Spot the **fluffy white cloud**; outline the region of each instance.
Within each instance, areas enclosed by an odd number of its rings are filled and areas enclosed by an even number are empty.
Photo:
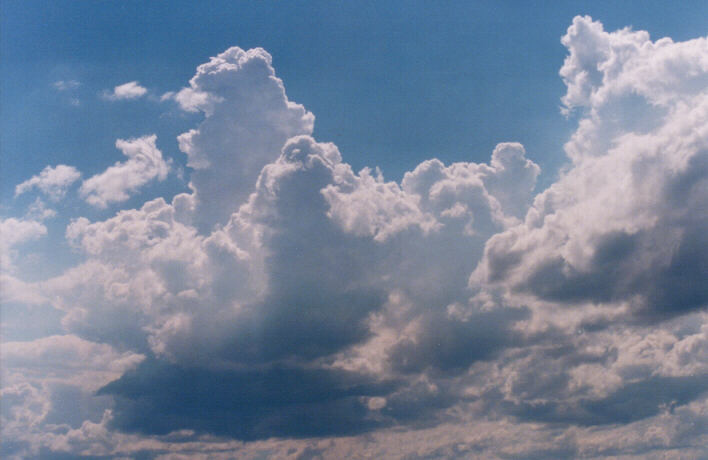
[[[29,241],[35,240],[47,234],[47,227],[39,221],[35,220],[10,218],[0,219],[0,256],[0,267],[3,271],[12,271],[13,267],[13,261],[17,255],[15,247]]]
[[[8,218],[0,220],[0,301],[4,304],[12,302],[19,302],[29,306],[47,301],[34,284],[25,282],[15,276],[15,262],[18,256],[18,249],[23,243],[41,238],[47,234],[47,227],[38,220],[27,219]]]
[[[563,40],[570,52],[561,72],[569,86],[564,101],[568,107],[582,106],[587,111],[566,149],[573,163],[557,182],[537,197],[524,223],[492,237],[487,244],[484,261],[472,279],[476,282],[503,283],[518,292],[528,292],[542,299],[556,302],[605,304],[627,302],[627,309],[650,318],[674,315],[704,307],[708,302],[704,280],[708,258],[706,234],[708,222],[703,203],[708,190],[708,97],[708,39],[699,39],[677,44],[665,39],[652,43],[646,33],[623,30],[609,34],[589,18],[576,18]]]
[[[18,383],[8,392],[23,401],[12,414],[12,436],[25,442],[18,452],[40,453],[40,448],[91,455],[130,455],[141,450],[176,458],[206,454],[228,458],[252,455],[397,458],[434,457],[528,458],[706,456],[708,337],[705,282],[708,240],[704,197],[708,195],[708,114],[706,40],[652,42],[646,33],[627,30],[609,33],[591,19],[577,17],[562,40],[570,53],[560,73],[568,87],[563,106],[581,112],[578,129],[565,148],[571,162],[555,184],[533,198],[538,168],[519,143],[501,143],[493,150],[490,163],[424,161],[399,182],[386,181],[379,170],[354,172],[334,145],[311,138],[314,116],[288,99],[265,51],[231,48],[199,67],[189,87],[170,95],[184,110],[204,113],[202,124],[177,138],[192,168],[191,193],[151,201],[103,221],[73,220],[65,234],[85,260],[55,278],[12,288],[32,290],[31,301],[47,301],[64,313],[62,323],[69,335],[11,346],[10,363],[29,375],[41,368],[64,380],[69,371],[121,374],[97,392],[113,406],[99,404],[59,432],[48,429],[59,395],[46,376]],[[81,193],[104,206],[167,171],[153,136],[119,143],[129,159],[84,182]],[[80,369],[45,364],[56,352],[85,363]],[[142,178],[132,182],[111,179],[125,176]],[[25,437],[20,426],[38,427]]]
[[[111,203],[125,201],[142,186],[155,179],[162,181],[166,178],[170,168],[169,163],[162,157],[162,153],[156,146],[156,138],[155,134],[133,139],[120,139],[116,140],[116,147],[129,159],[124,162],[117,162],[103,172],[84,180],[80,188],[79,193],[87,202],[100,208],[105,208]]]
[[[322,190],[330,206],[329,215],[350,233],[373,236],[375,240],[382,241],[394,234],[411,226],[417,226],[425,232],[440,230],[445,225],[451,226],[454,221],[463,223],[465,232],[472,235],[478,232],[488,236],[513,221],[512,217],[521,215],[529,205],[536,178],[540,171],[539,167],[525,157],[525,151],[520,144],[507,143],[498,145],[493,153],[491,165],[470,163],[456,163],[448,167],[437,160],[428,160],[406,174],[401,184],[384,183],[382,175],[372,176],[369,170],[365,169],[358,176],[348,175]]]
[[[104,98],[110,100],[128,100],[140,98],[147,93],[147,89],[143,87],[136,81],[131,81],[115,87],[112,92],[105,91],[103,95]]]
[[[11,247],[22,243],[45,235],[47,231],[45,226],[38,221],[13,218],[9,218],[0,220],[0,232],[2,235],[3,249],[8,249]]]
[[[80,178],[81,174],[77,169],[71,166],[63,165],[58,165],[54,167],[46,166],[39,175],[36,175],[16,186],[15,191],[15,197],[32,190],[35,187],[47,195],[52,201],[57,201],[64,197],[68,188],[76,181]]]
[[[237,47],[232,47],[198,67],[189,87],[182,89],[173,97],[184,110],[204,112],[205,119],[198,127],[182,134],[178,138],[180,149],[188,156],[188,165],[196,170],[191,174],[191,182],[196,191],[195,198],[198,203],[195,219],[200,229],[209,230],[215,224],[224,224],[251,193],[261,170],[267,163],[276,160],[285,141],[292,136],[312,133],[314,116],[299,105],[288,100],[282,81],[275,76],[271,56],[261,48],[245,51]]]

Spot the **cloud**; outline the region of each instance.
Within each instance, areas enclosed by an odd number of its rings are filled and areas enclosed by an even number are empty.
[[[29,220],[43,221],[56,216],[56,211],[47,207],[45,203],[38,196],[34,202],[30,205],[26,214],[25,218]]]
[[[39,222],[32,220],[26,220],[14,218],[8,218],[0,220],[0,226],[3,237],[3,247],[8,248],[37,238],[46,234],[46,227]]]
[[[50,375],[52,380],[85,388],[89,390],[95,390],[121,375],[125,370],[134,367],[143,360],[144,356],[129,352],[120,353],[105,344],[93,343],[72,335],[46,337],[28,342],[3,342],[4,365],[9,381]]]
[[[0,219],[0,234],[2,238],[0,242],[0,258],[2,271],[7,271],[9,272],[13,270],[13,262],[17,255],[15,247],[44,236],[48,233],[46,226],[37,220],[10,218]]]
[[[276,368],[235,371],[211,371],[196,369],[186,369],[158,362],[146,364],[102,388],[100,393],[116,396],[117,408],[112,424],[127,431],[157,434],[165,434],[182,429],[190,429],[243,439],[262,439],[274,436],[301,437],[346,434],[367,431],[385,423],[369,417],[364,396],[373,396],[385,393],[392,384],[385,382],[374,382],[369,378],[339,370]],[[147,409],[155,415],[148,418],[143,417]],[[135,393],[142,396],[138,399],[134,398]]]
[[[252,195],[224,227],[204,237],[190,225],[190,208],[179,211],[189,197],[177,196],[171,205],[160,199],[147,203],[141,210],[125,210],[106,222],[74,221],[66,231],[70,240],[90,257],[87,262],[44,284],[45,294],[59,300],[54,306],[66,312],[63,323],[68,329],[88,339],[151,352],[160,359],[199,370],[204,379],[224,380],[217,369],[234,365],[268,369],[299,363],[292,372],[309,374],[335,372],[345,381],[336,385],[356,387],[361,380],[372,386],[380,377],[340,364],[333,370],[323,365],[328,361],[348,362],[350,346],[377,339],[378,331],[371,328],[372,315],[381,314],[386,327],[409,327],[409,334],[390,344],[380,357],[392,371],[388,393],[357,392],[321,407],[323,411],[341,410],[357,417],[310,429],[306,434],[351,433],[400,420],[420,418],[452,403],[449,396],[407,389],[407,381],[429,368],[457,374],[477,360],[489,359],[506,345],[505,339],[480,331],[505,331],[522,316],[517,310],[484,314],[470,306],[461,319],[449,318],[445,307],[455,300],[466,304],[466,275],[477,260],[452,255],[464,245],[479,245],[485,234],[501,227],[505,220],[498,201],[486,192],[481,177],[492,177],[496,170],[483,165],[459,164],[449,170],[439,163],[437,173],[423,181],[423,170],[407,177],[406,186],[388,184],[413,203],[421,200],[421,194],[441,219],[435,232],[411,226],[405,238],[394,237],[378,240],[362,234],[333,218],[332,193],[356,192],[345,184],[380,188],[366,173],[354,174],[334,145],[318,143],[307,135],[289,139],[277,160],[263,168]],[[294,435],[300,410],[314,410],[316,406],[291,402],[292,421],[253,432],[235,430],[231,435],[245,438]],[[126,429],[152,432],[149,426],[119,421],[137,417],[132,396],[113,386],[104,393],[119,395],[113,416]],[[161,429],[212,430],[195,411]],[[387,295],[396,290],[415,300],[409,313],[382,311],[392,305]],[[430,353],[426,348],[438,346],[440,324],[446,325],[450,340],[447,349]],[[460,200],[471,205],[463,214],[446,217],[444,211]],[[412,399],[422,398],[418,416],[408,411]],[[402,268],[400,276],[385,275],[394,265]],[[420,251],[430,236],[434,252]],[[325,382],[319,392],[340,391]],[[447,272],[456,272],[459,267],[468,267],[446,280]],[[479,353],[468,355],[467,347],[479,348]],[[375,424],[380,411],[391,412]],[[428,266],[409,261],[428,259]],[[367,400],[372,397],[382,398],[370,406]],[[445,256],[434,253],[445,247]]]
[[[214,224],[224,224],[228,219],[249,196],[263,167],[277,158],[285,141],[295,135],[312,133],[314,116],[301,105],[288,101],[282,81],[276,77],[271,56],[261,48],[245,51],[237,47],[232,47],[198,67],[188,86],[175,94],[174,98],[183,110],[204,112],[204,121],[196,128],[178,136],[179,149],[187,155],[188,165],[194,169],[190,181],[197,191],[194,198],[200,205],[196,208],[195,222],[200,229],[210,230]]]
[[[40,173],[21,183],[15,187],[15,197],[36,188],[45,194],[53,201],[58,201],[64,197],[69,187],[80,178],[81,174],[77,169],[72,166],[62,165],[61,164],[54,167],[48,166],[43,169]]]
[[[105,99],[113,101],[122,100],[130,100],[137,99],[147,94],[147,89],[143,87],[136,81],[131,81],[115,87],[112,92],[104,91],[103,96]]]
[[[42,386],[51,375],[19,383],[9,393],[21,399],[12,436],[22,441],[16,452],[80,452],[90,455],[161,455],[244,457],[250,455],[397,458],[517,458],[706,456],[708,337],[704,198],[708,192],[707,39],[652,42],[644,31],[607,32],[588,17],[576,17],[562,41],[570,53],[560,72],[568,90],[562,101],[565,110],[578,112],[578,128],[565,147],[569,162],[554,185],[533,196],[540,170],[520,143],[498,143],[487,163],[424,161],[397,181],[387,181],[377,168],[354,172],[335,145],[312,138],[314,116],[288,98],[265,50],[230,48],[198,68],[188,87],[169,95],[183,110],[203,113],[201,124],[177,137],[192,169],[190,192],[120,211],[106,220],[73,219],[65,233],[82,262],[51,279],[30,283],[13,282],[13,289],[31,289],[30,301],[47,301],[61,313],[66,335],[13,347],[12,365],[53,372],[65,387]],[[96,206],[122,201],[148,181],[168,174],[154,135],[116,143],[129,159],[84,182],[79,193]],[[89,397],[66,380],[66,367],[44,364],[55,348],[60,355],[70,348],[86,373],[103,362],[116,380],[103,379],[92,408],[61,431],[49,431],[50,413],[62,414],[58,394],[73,402]],[[40,427],[25,436],[21,424]]]
[[[79,436],[81,430],[92,427],[94,436],[111,402],[106,397],[95,398],[95,391],[142,361],[144,356],[129,352],[119,352],[107,345],[89,342],[72,335],[46,337],[28,342],[6,342],[2,343],[3,357],[3,385],[0,391],[3,401],[1,420],[4,440],[11,439],[9,443],[3,442],[2,451],[4,458],[42,457],[41,448],[53,451],[72,451],[71,444],[77,448],[83,438],[96,438],[89,433]],[[111,435],[104,432],[102,444]]]
[[[77,88],[82,84],[76,80],[57,80],[52,85],[56,90],[61,91],[69,91]]]
[[[169,171],[169,163],[164,160],[161,152],[156,146],[156,135],[149,135],[138,138],[124,140],[119,138],[116,142],[116,147],[129,159],[124,162],[117,162],[103,172],[84,180],[79,190],[79,195],[90,204],[100,208],[105,208],[111,203],[124,201],[140,188],[154,179],[162,181],[166,178]]]
[[[706,272],[706,219],[701,198],[708,190],[708,138],[704,129],[708,120],[708,101],[706,97],[708,38],[676,44],[666,38],[652,43],[645,32],[620,31],[607,34],[599,23],[578,16],[562,40],[571,52],[560,72],[569,86],[564,101],[568,108],[581,107],[587,111],[565,149],[574,163],[553,186],[536,197],[524,223],[492,237],[486,245],[484,260],[473,277],[475,281],[505,283],[517,292],[528,292],[544,300],[575,304],[586,302],[606,305],[629,301],[631,311],[648,319],[682,314],[708,305],[708,291],[700,280]]]

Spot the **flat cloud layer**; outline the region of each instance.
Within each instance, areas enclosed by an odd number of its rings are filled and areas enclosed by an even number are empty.
[[[651,42],[647,33],[625,29],[610,33],[589,17],[576,17],[562,40],[569,53],[560,73],[567,87],[562,110],[578,117],[578,129],[565,147],[570,162],[556,183],[534,197],[539,168],[519,143],[499,143],[487,164],[425,160],[399,182],[386,181],[379,169],[354,172],[335,145],[312,139],[314,116],[289,99],[266,51],[231,48],[200,66],[187,87],[170,96],[183,110],[203,113],[203,122],[177,138],[192,170],[189,193],[153,200],[99,222],[76,217],[65,230],[67,238],[84,260],[55,278],[29,284],[11,278],[17,296],[61,310],[66,335],[4,345],[3,420],[3,457],[14,458],[72,455],[163,458],[232,457],[325,458],[702,458],[708,455],[708,211],[708,39]],[[122,201],[152,179],[162,180],[169,171],[152,135],[115,144],[130,158],[83,182],[79,193],[96,207]],[[27,226],[33,238],[43,235],[43,226],[14,220],[8,226]],[[68,415],[66,400],[84,404],[79,415]]]

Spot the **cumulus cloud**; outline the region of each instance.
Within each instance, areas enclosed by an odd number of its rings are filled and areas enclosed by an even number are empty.
[[[0,219],[0,301],[4,304],[12,302],[19,302],[26,305],[42,304],[46,300],[37,288],[31,283],[27,283],[16,277],[14,273],[16,269],[15,263],[19,255],[19,248],[25,243],[42,238],[47,234],[47,228],[41,221],[30,217],[25,219],[11,218]]]
[[[579,127],[565,147],[570,162],[554,185],[534,197],[539,168],[519,143],[500,143],[487,163],[424,161],[398,181],[387,181],[379,169],[352,170],[334,144],[317,142],[312,136],[314,116],[288,99],[266,51],[231,48],[198,67],[188,87],[169,95],[183,110],[203,113],[199,126],[177,137],[192,169],[191,192],[153,200],[99,222],[77,217],[67,226],[66,237],[84,259],[61,275],[25,286],[61,312],[66,335],[13,346],[10,363],[32,374],[35,365],[65,379],[65,371],[42,363],[69,348],[88,364],[81,369],[101,368],[100,403],[61,432],[46,433],[58,390],[30,381],[18,382],[8,393],[22,401],[12,416],[13,436],[25,443],[14,452],[79,451],[88,455],[134,455],[136,442],[157,455],[245,457],[249,455],[396,458],[525,458],[705,456],[708,409],[707,247],[704,197],[708,194],[707,39],[676,43],[627,29],[607,33],[599,22],[577,16],[561,41],[570,51],[560,73],[568,88],[563,109],[579,112]],[[168,169],[151,136],[116,143],[129,159],[84,182],[79,193],[96,206],[121,201],[150,180],[164,178]],[[22,425],[39,426],[29,437],[20,433]]]
[[[14,218],[0,219],[0,232],[3,236],[3,248],[9,248],[18,244],[37,238],[46,234],[46,227],[39,222],[34,220],[26,220]]]
[[[194,368],[194,373],[173,375],[172,368],[148,365],[102,391],[116,397],[113,425],[160,435],[176,429],[213,430],[196,412],[170,417],[177,407],[164,406],[165,419],[160,428],[139,423],[139,410],[123,387],[135,379],[163,379],[161,386],[178,389],[186,378],[232,380],[236,389],[248,380],[268,381],[274,373],[248,370],[264,367],[294,376],[292,385],[274,390],[285,397],[272,410],[293,415],[272,422],[261,405],[233,412],[228,434],[246,439],[275,436],[341,434],[394,424],[397,419],[417,419],[451,403],[449,395],[435,396],[428,387],[407,388],[405,381],[430,368],[437,372],[460,373],[471,362],[489,359],[507,344],[504,334],[522,315],[518,309],[487,314],[466,303],[466,276],[476,264],[475,252],[456,254],[463,247],[478,247],[492,233],[516,220],[505,215],[499,200],[485,190],[485,180],[496,181],[504,169],[494,165],[429,163],[407,176],[402,185],[372,178],[367,170],[354,174],[334,145],[319,143],[307,135],[289,139],[276,160],[264,167],[249,198],[224,226],[206,236],[190,225],[194,200],[181,194],[170,204],[160,199],[145,204],[140,210],[125,210],[104,223],[78,219],[67,228],[67,237],[89,257],[85,263],[43,284],[44,291],[65,314],[64,327],[87,339],[150,352],[162,361]],[[387,200],[389,191],[408,204],[415,217],[430,215],[421,222],[393,227],[380,239],[375,232],[384,220],[358,202]],[[382,340],[378,335],[399,327],[410,331],[387,345],[379,358],[390,371],[384,382],[364,366],[348,365]],[[306,427],[301,419],[305,406],[338,423]],[[518,153],[508,157],[535,178],[537,167],[525,159],[520,145],[500,146]],[[317,394],[329,395],[325,401],[303,400],[299,395],[311,380],[323,382]],[[349,225],[348,218],[340,218],[337,201],[349,201],[354,220],[362,222],[363,231]],[[392,294],[412,300],[406,311],[393,311]],[[406,407],[411,399],[422,398],[420,415],[412,415]],[[449,317],[446,306],[459,302],[462,320]],[[448,335],[446,349],[429,353],[426,349]],[[220,369],[246,365],[245,372],[222,375]],[[401,208],[380,205],[384,212],[397,213]],[[255,424],[262,427],[254,431],[236,428]],[[254,396],[255,401],[266,401],[270,393]],[[214,392],[199,385],[188,391]],[[473,355],[464,352],[468,347],[480,348]],[[507,183],[507,188],[517,187],[521,181]],[[354,357],[348,350],[359,343]],[[457,205],[463,211],[446,212]],[[401,273],[389,275],[396,265]],[[380,320],[381,330],[371,325]]]
[[[130,100],[137,99],[147,94],[147,89],[143,87],[136,81],[131,81],[115,87],[112,92],[104,91],[103,96],[105,99],[113,101],[122,100]]]
[[[113,380],[126,370],[137,365],[143,360],[144,356],[130,352],[118,352],[108,345],[89,342],[73,335],[51,336],[27,342],[3,342],[3,356],[6,376],[9,380],[33,378],[50,376],[51,379],[83,387],[89,390],[96,390],[109,381]],[[46,377],[41,380],[46,383]]]
[[[58,201],[64,197],[69,187],[80,178],[81,174],[77,169],[72,166],[62,165],[61,164],[54,167],[48,166],[43,169],[40,173],[21,183],[15,187],[15,197],[36,188],[48,196],[53,201]]]
[[[620,31],[607,34],[599,23],[578,16],[562,40],[571,52],[560,72],[569,86],[564,101],[567,107],[582,107],[588,111],[566,149],[574,163],[558,182],[536,197],[524,223],[492,237],[486,245],[485,259],[473,277],[475,281],[505,283],[520,292],[529,292],[542,299],[556,302],[605,304],[629,302],[629,309],[648,318],[676,315],[704,307],[708,302],[708,290],[703,282],[707,269],[706,215],[702,199],[708,191],[708,139],[705,127],[708,122],[708,100],[706,96],[708,39],[698,39],[679,44],[667,39],[651,42],[646,32]],[[640,111],[644,113],[642,120],[631,115]],[[617,117],[617,110],[627,111],[625,116]],[[667,80],[676,83],[666,87]]]
[[[162,181],[166,178],[170,168],[169,162],[164,159],[161,152],[156,146],[156,135],[150,135],[137,138],[124,140],[119,138],[116,142],[116,147],[129,159],[124,162],[117,162],[103,172],[84,180],[79,190],[79,195],[89,203],[100,208],[106,208],[110,203],[121,202],[126,200],[141,187],[155,179]]]
[[[13,261],[16,256],[15,246],[18,246],[29,241],[35,240],[46,235],[47,231],[46,226],[39,221],[30,219],[21,219],[11,218],[0,219],[0,234],[2,238],[0,242],[0,255],[1,267],[3,271],[11,271],[13,266]]]
[[[5,458],[41,457],[50,451],[80,452],[89,442],[81,442],[81,438],[88,438],[94,442],[99,441],[89,433],[81,433],[82,429],[93,427],[94,435],[102,420],[110,414],[108,398],[95,398],[96,390],[141,362],[144,356],[130,352],[120,352],[107,345],[89,342],[73,335],[46,337],[32,341],[3,343],[3,385],[0,391],[3,401],[1,418],[3,438],[12,442],[3,442],[2,453]],[[103,438],[109,437],[109,433],[103,433]]]
[[[194,168],[190,181],[197,191],[193,199],[199,202],[195,217],[197,226],[208,231],[215,224],[224,224],[250,194],[263,167],[277,158],[285,141],[295,135],[312,133],[314,116],[301,105],[288,101],[282,81],[274,73],[271,55],[259,48],[246,51],[234,46],[199,66],[189,85],[175,94],[174,98],[183,110],[204,113],[204,120],[198,127],[178,136],[179,147],[188,157],[188,166]]]

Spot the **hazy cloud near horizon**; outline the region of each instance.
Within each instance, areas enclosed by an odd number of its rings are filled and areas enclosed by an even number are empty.
[[[40,281],[19,280],[11,265],[23,243],[47,233],[40,218],[4,219],[0,224],[26,235],[3,243],[3,298],[34,308],[49,306],[62,314],[63,335],[3,344],[2,422],[4,458],[39,458],[68,456],[173,458],[202,457],[349,458],[702,458],[708,452],[708,39],[651,41],[647,32],[624,29],[610,33],[590,17],[576,17],[561,41],[569,53],[559,72],[567,88],[562,110],[579,122],[565,149],[569,161],[554,184],[537,194],[536,182],[541,171],[532,153],[516,142],[498,143],[487,163],[424,161],[398,181],[387,181],[377,167],[354,171],[336,145],[313,139],[315,116],[289,98],[266,50],[231,47],[198,67],[189,84],[165,97],[181,110],[203,114],[200,124],[178,136],[179,149],[189,158],[191,192],[151,200],[98,221],[74,215],[64,233],[82,260],[59,275]],[[151,181],[167,178],[170,162],[157,147],[155,134],[115,142],[128,158],[83,181],[77,194],[100,209],[126,201]],[[18,195],[38,190],[62,198],[81,174],[73,167],[58,164],[16,186]],[[115,88],[113,99],[141,97],[147,91],[134,82]]]

